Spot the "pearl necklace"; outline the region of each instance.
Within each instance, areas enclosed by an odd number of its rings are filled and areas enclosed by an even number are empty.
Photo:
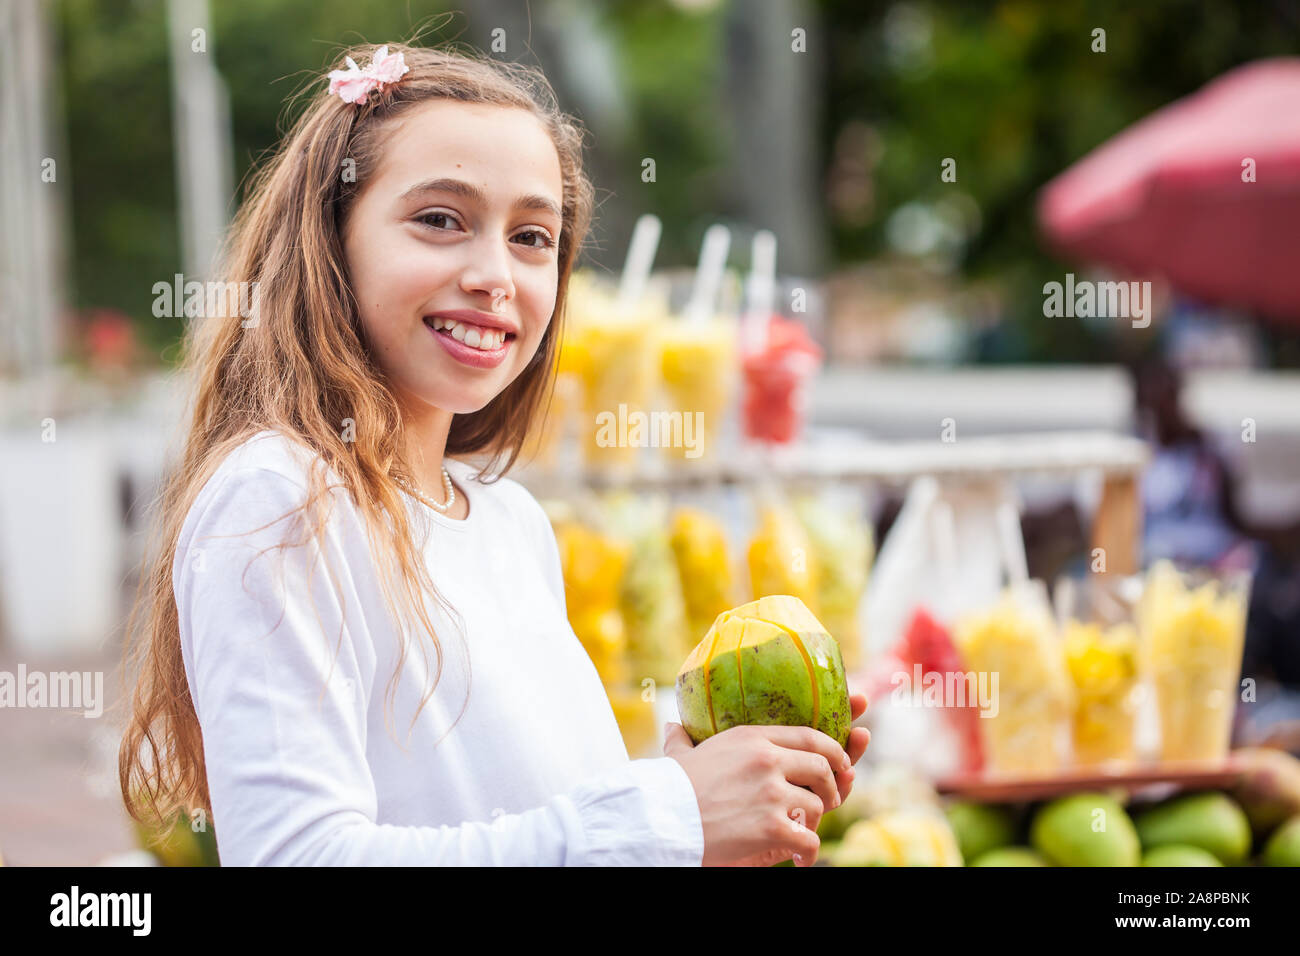
[[[446,499],[445,503],[437,503],[427,498],[409,483],[405,483],[409,491],[420,500],[442,513],[446,513],[455,501],[455,489],[445,465],[442,469],[443,481]]]

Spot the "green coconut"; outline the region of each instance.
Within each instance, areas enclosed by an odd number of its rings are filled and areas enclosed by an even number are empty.
[[[1017,829],[1013,815],[1005,808],[972,801],[954,801],[947,806],[945,813],[957,839],[964,860],[972,861],[995,849],[1011,845],[1016,841]]]
[[[1252,835],[1248,819],[1239,806],[1225,794],[1215,791],[1180,796],[1154,807],[1139,815],[1135,822],[1142,846],[1147,849],[1170,845],[1194,846],[1212,854],[1225,866],[1239,865],[1247,858],[1251,847]]]
[[[1223,865],[1214,855],[1200,847],[1176,844],[1167,844],[1147,850],[1143,855],[1141,865],[1145,867],[1222,867]]]
[[[1031,843],[1036,850],[1054,864],[1069,867],[1098,866],[1139,866],[1141,851],[1137,832],[1131,820],[1120,804],[1108,795],[1096,793],[1080,793],[1058,799],[1044,806],[1034,818],[1030,831]]]
[[[839,645],[801,600],[790,595],[772,595],[720,614],[680,669],[676,680],[678,709],[683,727],[696,744],[720,732],[739,725],[810,726],[827,734],[847,749],[851,720],[846,677]]]
[[[1262,854],[1262,861],[1269,866],[1300,867],[1300,814],[1277,829],[1267,843]]]
[[[1050,866],[1049,862],[1041,855],[1029,847],[1021,846],[1004,846],[989,850],[976,858],[969,865],[973,867],[1046,867]]]

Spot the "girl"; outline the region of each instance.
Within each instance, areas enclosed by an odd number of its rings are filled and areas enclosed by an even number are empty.
[[[187,442],[161,493],[161,551],[148,568],[134,707],[120,753],[120,784],[131,816],[170,819],[182,808],[209,812],[225,865],[541,864],[768,864],[793,857],[810,866],[817,854],[817,820],[846,796],[868,732],[857,728],[847,750],[810,728],[750,727],[730,729],[695,748],[679,725],[670,725],[664,758],[630,761],[595,669],[568,625],[558,549],[546,515],[524,487],[503,476],[540,420],[554,377],[567,282],[591,218],[592,190],[581,166],[582,136],[539,72],[478,57],[406,46],[362,47],[332,73],[253,185],[231,229],[223,276],[254,288],[252,311],[195,317],[186,333],[185,362],[198,385]],[[456,457],[480,454],[491,459],[481,472]]]

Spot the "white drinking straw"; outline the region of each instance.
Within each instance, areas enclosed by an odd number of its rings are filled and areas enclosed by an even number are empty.
[[[638,218],[623,269],[617,301],[617,308],[622,314],[630,311],[642,296],[653,264],[662,230],[661,220],[656,215],[646,214]]]
[[[705,321],[713,314],[730,244],[730,231],[722,224],[714,224],[706,231],[691,296],[683,312],[684,321],[696,323]]]

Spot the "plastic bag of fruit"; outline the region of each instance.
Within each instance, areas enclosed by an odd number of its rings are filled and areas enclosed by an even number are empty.
[[[629,678],[638,686],[648,677],[661,687],[673,687],[679,666],[691,648],[679,574],[669,535],[669,505],[666,497],[620,491],[605,495],[602,508],[607,527],[628,547],[628,563],[621,583],[619,603],[627,633]]]
[[[591,659],[607,691],[622,686],[627,678],[627,640],[619,598],[630,551],[624,542],[580,520],[574,508],[566,503],[552,501],[546,504],[560,553],[569,623]]]
[[[794,508],[808,537],[816,565],[817,616],[839,643],[846,669],[851,672],[860,668],[864,657],[859,629],[859,610],[866,588],[874,551],[874,532],[864,513],[862,496],[853,489],[828,485],[815,494],[803,494],[794,498]]]
[[[757,525],[749,543],[747,554],[751,591],[755,599],[771,594],[788,594],[799,598],[815,614],[820,614],[817,581],[817,565],[812,542],[786,496],[771,483],[764,483],[758,489],[755,498]]]
[[[681,583],[690,633],[696,640],[705,633],[719,614],[737,605],[735,581],[724,524],[715,513],[693,504],[681,504],[673,512],[670,539]]]

